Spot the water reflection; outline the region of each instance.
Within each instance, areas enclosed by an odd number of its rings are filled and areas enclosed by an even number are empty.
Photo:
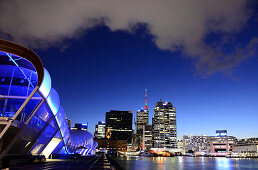
[[[258,159],[241,159],[219,158],[197,157],[128,157],[126,158],[118,158],[117,163],[118,163],[123,167],[126,169],[134,169],[147,170],[166,169],[171,170],[169,169],[184,170],[220,170],[243,169],[258,169]]]
[[[216,169],[218,169],[231,170],[233,165],[232,164],[232,159],[226,158],[220,157],[222,158],[216,158]]]
[[[164,163],[164,161],[165,157],[158,157],[156,158],[157,162],[158,163]]]

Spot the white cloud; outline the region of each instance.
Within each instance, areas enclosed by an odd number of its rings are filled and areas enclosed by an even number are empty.
[[[203,72],[210,72],[217,71],[217,67],[212,67],[213,61],[218,62],[216,50],[205,44],[204,39],[208,33],[217,31],[229,33],[235,32],[241,29],[245,23],[248,17],[248,11],[246,8],[247,1],[243,0],[51,0],[4,0],[0,2],[0,31],[11,36],[14,41],[22,43],[31,47],[47,47],[61,42],[65,38],[75,38],[78,34],[79,30],[90,29],[103,20],[112,31],[121,30],[130,30],[132,24],[141,23],[146,23],[150,32],[155,37],[154,41],[160,49],[176,50],[179,46],[186,56],[191,56],[198,60],[197,65],[206,65],[209,69]],[[224,64],[222,62],[217,64]]]

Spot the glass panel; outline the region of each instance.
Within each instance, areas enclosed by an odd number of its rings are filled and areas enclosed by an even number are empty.
[[[25,100],[23,99],[9,99],[8,98],[7,103],[4,115],[6,117],[13,117],[16,112],[20,107]]]
[[[15,69],[15,67],[13,66],[8,66],[0,65],[0,95],[8,95],[9,88],[12,75]],[[2,56],[1,57],[2,59]]]
[[[8,93],[9,85],[4,84],[0,84],[0,95],[7,95]],[[0,76],[0,83],[2,80],[6,81],[6,79],[11,79],[9,78],[1,78]]]
[[[57,111],[58,112],[60,105],[60,101],[58,93],[54,90],[56,89],[51,88],[51,90],[49,96],[47,98],[47,102],[54,115],[56,115]]]
[[[24,68],[13,66],[8,66],[0,65],[0,93],[3,95],[8,95],[8,93],[11,80],[12,82],[11,88],[9,94],[15,96],[28,96],[37,84],[37,73],[34,71],[29,70]],[[30,86],[28,86],[29,84],[30,81]]]
[[[0,99],[0,116],[3,116],[3,111],[4,107],[5,99]]]
[[[51,126],[49,124],[47,127],[39,138],[36,143],[38,144],[42,144],[47,145],[52,138],[53,136],[53,135],[58,131]],[[39,150],[38,153],[39,154],[41,153],[43,148]]]
[[[60,127],[61,127],[63,122],[67,122],[65,118],[65,114],[63,109],[64,108],[60,107],[58,113],[56,115],[56,119],[59,126]]]
[[[54,118],[49,124],[56,129],[58,129],[57,123],[56,122]]]
[[[65,146],[62,146],[64,147],[60,150],[59,154],[66,154]]]
[[[54,154],[58,154],[63,146],[65,145],[63,143],[62,140],[54,150],[52,153]]]
[[[55,138],[57,138],[61,139],[61,136],[59,131],[58,131],[55,136]]]
[[[64,126],[65,127],[61,127],[61,132],[63,135],[63,137],[66,144],[68,141],[68,139],[70,135],[70,129],[69,131],[68,127]]]
[[[30,121],[27,126],[28,127],[33,129],[34,131],[38,132],[47,124],[39,118],[35,116],[30,120]]]
[[[0,63],[3,65],[17,66],[18,65],[19,67],[26,68],[33,71],[37,71],[36,70],[32,64],[27,60],[19,56],[13,54],[0,51]]]
[[[31,80],[36,77],[36,72],[34,72],[30,70],[19,67],[16,67],[14,73],[12,80],[11,79],[12,83],[10,93],[10,95],[17,96],[28,96],[30,94],[29,91],[32,91],[34,88],[35,81],[36,80]],[[34,83],[31,83],[31,81],[33,81]]]
[[[47,127],[39,138],[37,142],[39,143],[46,144],[50,138],[54,135],[55,132],[56,134],[56,131],[52,126],[48,125]]]
[[[47,102],[44,102],[36,113],[36,115],[46,122],[50,119],[49,118],[53,117],[52,116],[51,112],[49,108],[46,103]]]
[[[11,79],[13,71],[15,67],[16,66],[4,65],[0,65],[0,77],[3,78],[1,77],[9,78],[9,82],[7,79],[4,81],[3,82],[1,78],[2,83],[5,82],[5,84],[10,84],[10,79],[11,81],[10,77]]]
[[[26,121],[28,117],[32,112],[40,101],[41,100],[30,100],[26,105],[22,111],[20,115],[22,119],[20,119],[24,122]]]
[[[24,140],[33,141],[37,136],[46,124],[45,122],[38,118],[39,117],[34,116],[30,121],[23,131],[23,132],[20,138],[22,138]]]

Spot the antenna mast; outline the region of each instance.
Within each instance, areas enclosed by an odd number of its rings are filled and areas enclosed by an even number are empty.
[[[147,99],[147,88],[145,88],[145,103],[144,110],[148,110]]]

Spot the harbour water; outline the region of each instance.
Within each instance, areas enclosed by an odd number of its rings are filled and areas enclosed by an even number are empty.
[[[245,169],[243,170],[251,169],[253,170],[258,169],[258,159],[245,159],[235,158],[215,157],[211,158],[207,157],[186,157],[180,156],[178,157],[120,157],[116,159],[116,162],[121,166],[126,169],[131,170],[157,170],[155,169],[162,170],[162,169],[169,170],[173,169],[178,170],[224,170]]]

